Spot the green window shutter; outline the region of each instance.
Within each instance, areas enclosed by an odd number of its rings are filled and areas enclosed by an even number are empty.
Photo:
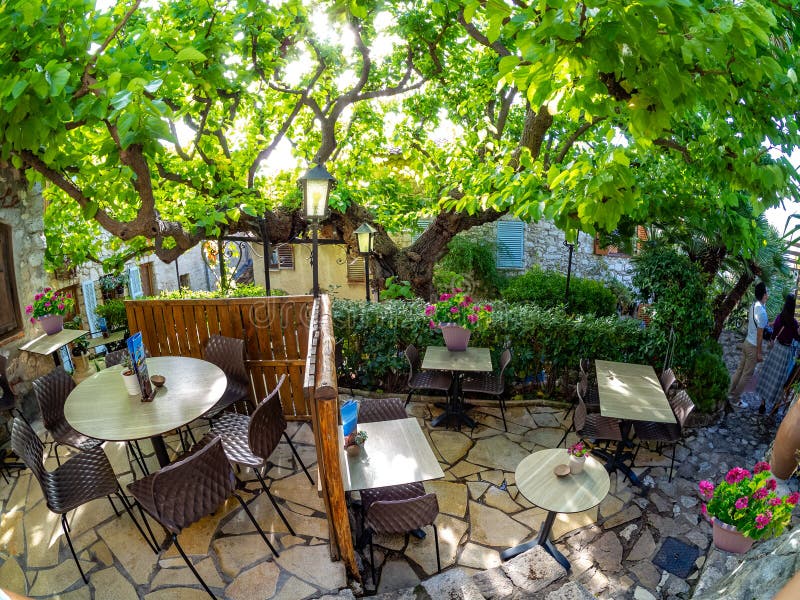
[[[497,221],[497,256],[496,260],[497,268],[502,269],[520,269],[524,268],[524,236],[525,224],[520,221]]]

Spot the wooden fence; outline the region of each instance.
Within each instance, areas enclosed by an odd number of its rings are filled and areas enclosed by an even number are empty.
[[[217,334],[246,340],[246,365],[251,377],[253,402],[263,398],[276,384],[281,374],[288,374],[280,400],[287,419],[310,420],[312,412],[310,402],[304,395],[304,373],[308,350],[313,296],[286,296],[224,299],[150,300],[125,301],[130,333],[141,331],[145,345],[153,356],[175,355],[200,358],[206,342],[210,336]]]

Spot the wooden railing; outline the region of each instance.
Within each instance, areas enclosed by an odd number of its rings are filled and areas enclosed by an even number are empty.
[[[307,420],[311,419],[311,406],[304,393],[304,375],[309,342],[312,302],[312,296],[273,297],[219,299],[143,300],[125,301],[130,333],[141,331],[147,348],[153,356],[177,355],[200,358],[206,342],[211,335],[219,334],[246,340],[246,365],[251,377],[252,401],[263,399],[274,388],[281,374],[288,375],[283,387],[288,393],[280,393],[286,419]]]
[[[312,316],[311,340],[306,362],[305,389],[307,397],[313,408],[312,420],[318,459],[318,476],[322,494],[325,504],[330,533],[330,549],[332,559],[342,559],[348,572],[354,579],[361,580],[356,562],[340,467],[338,427],[339,404],[335,360],[335,346],[330,298],[326,294],[315,301]]]

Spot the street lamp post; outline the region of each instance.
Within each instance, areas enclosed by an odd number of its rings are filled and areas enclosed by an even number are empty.
[[[303,193],[303,204],[305,216],[312,224],[312,261],[313,293],[314,297],[319,297],[318,266],[318,230],[320,221],[328,216],[328,203],[330,191],[335,187],[335,180],[322,163],[318,164],[306,172],[298,181]]]
[[[563,241],[564,246],[568,248],[568,264],[566,280],[565,298],[565,302],[567,311],[569,311],[569,304],[570,286],[572,263],[574,248],[578,243],[577,238],[575,242],[570,242],[565,239],[564,243]]]
[[[374,237],[377,230],[367,223],[364,223],[354,231],[357,241],[359,253],[364,258],[365,272],[366,302],[370,302],[369,266],[370,256],[373,251]]]

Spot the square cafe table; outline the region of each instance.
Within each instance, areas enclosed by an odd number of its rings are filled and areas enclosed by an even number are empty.
[[[484,372],[489,372],[493,370],[490,351],[488,348],[476,347],[469,347],[464,351],[450,351],[444,347],[427,347],[421,367],[426,370],[433,370],[452,371],[454,380],[453,387],[448,403],[444,407],[445,411],[431,422],[432,426],[437,426],[444,422],[448,422],[454,416],[459,423],[464,423],[473,429],[476,424],[466,413],[470,406],[463,403],[461,391],[461,375],[465,372],[477,373]]]
[[[358,455],[351,456],[344,449],[344,439],[341,425],[339,429],[339,445],[340,467],[345,492],[419,482],[441,478],[445,475],[415,417],[403,419],[358,424],[358,430],[367,432],[368,439]]]
[[[53,354],[62,347],[76,340],[81,337],[90,333],[89,331],[77,329],[63,329],[59,332],[51,335],[45,334],[33,339],[19,348],[26,351],[43,355],[48,355],[52,354],[56,365],[60,364],[57,354]]]
[[[625,455],[624,451],[633,421],[644,421],[664,423],[677,423],[676,418],[654,370],[651,366],[645,365],[596,360],[595,365],[601,416],[619,419],[623,441],[618,443],[616,452],[613,456],[606,454],[609,470],[618,469],[630,478],[635,485],[641,485],[638,478],[624,462]]]

